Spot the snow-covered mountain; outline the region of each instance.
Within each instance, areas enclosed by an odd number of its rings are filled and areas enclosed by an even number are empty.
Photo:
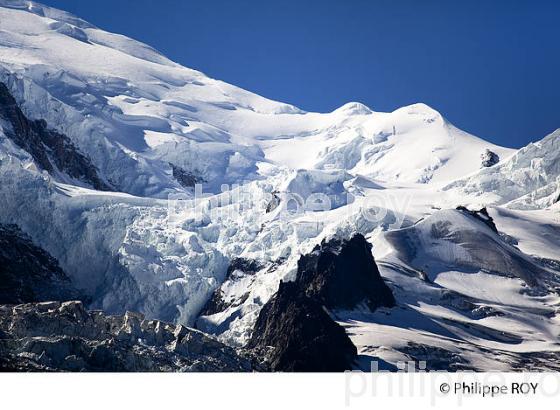
[[[370,311],[361,308],[332,312],[359,351],[357,367],[366,368],[373,357],[394,364],[397,360],[443,357],[442,368],[513,369],[526,367],[546,368],[545,357],[558,354],[560,265],[559,166],[559,131],[518,151],[497,146],[457,129],[435,110],[419,103],[388,113],[376,112],[359,103],[349,103],[330,113],[307,113],[291,105],[272,101],[174,63],[145,44],[100,29],[67,13],[28,1],[0,0],[0,224],[14,226],[57,261],[76,289],[87,296],[90,306],[113,314],[135,309],[150,318],[198,327],[234,347],[248,344],[262,308],[278,290],[280,282],[297,279],[299,259],[325,240],[350,238],[359,232],[371,243],[378,269],[395,295],[396,307]]]
[[[509,208],[526,209],[536,209],[545,208],[553,205],[560,200],[560,164],[557,159],[560,151],[560,130],[557,130],[540,141],[531,144],[521,149],[505,162],[496,166],[483,170],[475,175],[452,182],[443,189],[450,190],[458,190],[467,195],[475,197],[486,196],[485,202],[497,204],[507,204]]]
[[[431,179],[448,180],[460,177],[478,168],[478,157],[486,147],[504,156],[512,153],[461,132],[450,125],[436,112],[420,103],[388,114],[373,112],[359,103],[349,103],[329,114],[307,113],[289,105],[272,101],[175,64],[147,46],[121,36],[105,32],[71,15],[33,3],[13,1],[2,1],[0,38],[2,70],[0,77],[14,93],[24,112],[33,114],[72,139],[117,190],[135,195],[165,197],[169,192],[181,188],[172,173],[171,163],[207,183],[207,189],[218,190],[221,183],[235,183],[260,176],[258,165],[265,163],[293,168],[340,168],[386,180],[425,182]],[[399,161],[404,155],[409,159],[406,165]]]

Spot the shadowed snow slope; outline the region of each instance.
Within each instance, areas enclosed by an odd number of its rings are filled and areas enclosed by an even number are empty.
[[[373,356],[394,365],[398,360],[429,359],[434,368],[501,370],[555,367],[545,360],[558,352],[558,277],[560,270],[558,161],[560,133],[555,133],[518,151],[497,146],[455,128],[437,112],[421,103],[384,113],[375,112],[359,103],[348,103],[330,113],[312,113],[262,97],[174,63],[145,44],[100,29],[72,15],[29,1],[0,0],[0,83],[6,85],[3,112],[22,114],[0,116],[0,225],[16,225],[24,237],[53,258],[91,308],[122,314],[126,310],[142,312],[147,317],[187,325],[201,323],[221,341],[234,346],[246,345],[262,308],[277,291],[280,281],[294,281],[301,255],[309,254],[323,241],[347,239],[361,233],[370,243],[381,274],[395,296],[396,307],[373,311],[359,306],[336,313],[358,351],[356,367],[367,368]],[[496,231],[470,214],[454,209],[460,205],[478,209],[486,206],[496,225]],[[19,117],[28,127],[13,127]],[[202,199],[193,185],[202,184]],[[33,123],[37,132],[28,132]]]
[[[457,268],[466,271],[483,271],[508,277],[516,277],[522,279],[529,284],[535,286],[544,280],[545,274],[544,270],[513,246],[503,241],[501,237],[483,222],[459,210],[440,211],[411,227],[389,232],[384,236],[397,251],[400,259],[411,266],[415,266],[425,271],[432,280],[441,271]]]

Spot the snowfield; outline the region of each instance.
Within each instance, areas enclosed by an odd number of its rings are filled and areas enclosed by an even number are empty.
[[[291,105],[272,101],[174,63],[145,44],[100,29],[72,15],[29,1],[0,0],[0,82],[5,84],[28,120],[44,120],[49,128],[67,136],[112,189],[101,191],[59,169],[50,174],[37,165],[32,155],[13,142],[14,124],[0,114],[0,224],[15,224],[56,259],[75,285],[91,298],[90,307],[113,313],[138,310],[150,318],[198,327],[232,346],[245,346],[261,308],[277,290],[280,280],[293,280],[299,258],[325,239],[361,233],[373,244],[373,255],[398,304],[391,309],[333,312],[360,351],[359,368],[369,369],[371,359],[380,358],[390,367],[403,360],[429,360],[434,368],[492,370],[557,368],[560,349],[560,130],[519,150],[497,146],[453,127],[442,115],[424,104],[415,104],[387,113],[376,112],[359,103],[349,103],[330,113],[305,112]],[[256,262],[254,272],[227,269],[236,257]],[[217,290],[224,302],[222,310],[205,314],[204,307]],[[497,165],[481,166],[486,149],[500,157]],[[474,211],[487,207],[488,217],[457,209],[460,205]]]

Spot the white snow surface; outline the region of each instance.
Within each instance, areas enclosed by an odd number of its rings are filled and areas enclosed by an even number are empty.
[[[503,163],[482,170],[476,174],[451,183],[443,189],[460,191],[460,193],[474,198],[485,197],[485,201],[497,204],[507,204],[508,208],[519,209],[537,209],[549,207],[556,203],[560,197],[560,128],[538,142],[532,143],[521,149]]]
[[[419,103],[387,113],[376,112],[359,103],[349,103],[330,113],[305,112],[289,104],[275,102],[174,63],[145,44],[100,29],[67,13],[29,1],[0,0],[0,81],[5,83],[30,119],[44,119],[50,127],[68,136],[117,190],[102,192],[69,183],[38,169],[31,157],[8,139],[0,121],[0,223],[15,223],[57,259],[76,285],[91,295],[92,305],[112,313],[138,309],[149,317],[192,325],[212,293],[219,287],[229,306],[225,311],[199,319],[199,326],[233,346],[246,344],[261,307],[276,291],[279,281],[294,278],[298,259],[325,238],[363,233],[373,244],[374,255],[397,300],[398,307],[373,313],[358,311],[336,313],[360,351],[363,368],[373,356],[391,363],[415,357],[414,343],[461,355],[469,366],[483,370],[515,370],[520,354],[559,351],[559,298],[554,289],[560,267],[559,213],[560,131],[517,151],[497,146],[457,129],[435,110]],[[257,261],[262,268],[253,275],[235,274],[226,279],[227,264],[237,256]],[[487,205],[500,233],[454,209],[458,204],[477,209]],[[200,178],[204,196],[174,180],[170,163]],[[497,165],[481,169],[481,156],[487,148],[501,157]],[[265,212],[276,195],[280,205]],[[325,194],[329,207],[315,194]]]
[[[479,168],[479,156],[487,147],[505,157],[513,151],[495,146],[458,130],[446,122],[439,113],[422,104],[401,108],[392,113],[377,113],[358,103],[349,103],[331,113],[307,113],[287,104],[272,101],[176,64],[144,44],[99,29],[73,16],[35,3],[2,0],[0,12],[0,80],[6,82],[28,113],[47,122],[73,139],[108,179],[122,191],[137,195],[163,197],[180,188],[171,176],[169,161],[208,180],[206,189],[217,193],[222,183],[237,183],[258,178],[257,164],[262,162],[295,169],[342,169],[384,180],[395,180],[408,182],[449,181]],[[398,160],[408,158],[406,164]]]

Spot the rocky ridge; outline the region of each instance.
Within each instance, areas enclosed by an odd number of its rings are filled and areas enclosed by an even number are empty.
[[[28,302],[35,302],[47,300],[68,300],[79,296],[78,292],[74,290],[68,277],[53,257],[41,248],[35,245],[31,239],[21,231],[17,225],[9,225],[0,224],[0,304],[14,304]]]
[[[392,293],[381,277],[371,252],[371,246],[362,235],[358,234],[347,240],[332,239],[317,246],[312,253],[300,257],[296,281],[290,282],[281,282],[278,291],[263,307],[256,322],[248,347],[255,350],[258,354],[266,359],[268,365],[275,371],[332,372],[351,370],[357,355],[357,350],[343,328],[330,316],[337,310],[364,307],[372,311],[382,306],[391,308],[396,303]]]
[[[99,176],[96,168],[88,157],[81,153],[68,137],[49,128],[45,120],[31,120],[27,118],[5,84],[0,81],[0,121],[4,122],[10,126],[4,129],[6,136],[16,145],[28,153],[39,168],[48,172],[54,177],[58,176],[58,172],[64,173],[69,177],[87,184],[98,190],[109,191],[114,189]]]

